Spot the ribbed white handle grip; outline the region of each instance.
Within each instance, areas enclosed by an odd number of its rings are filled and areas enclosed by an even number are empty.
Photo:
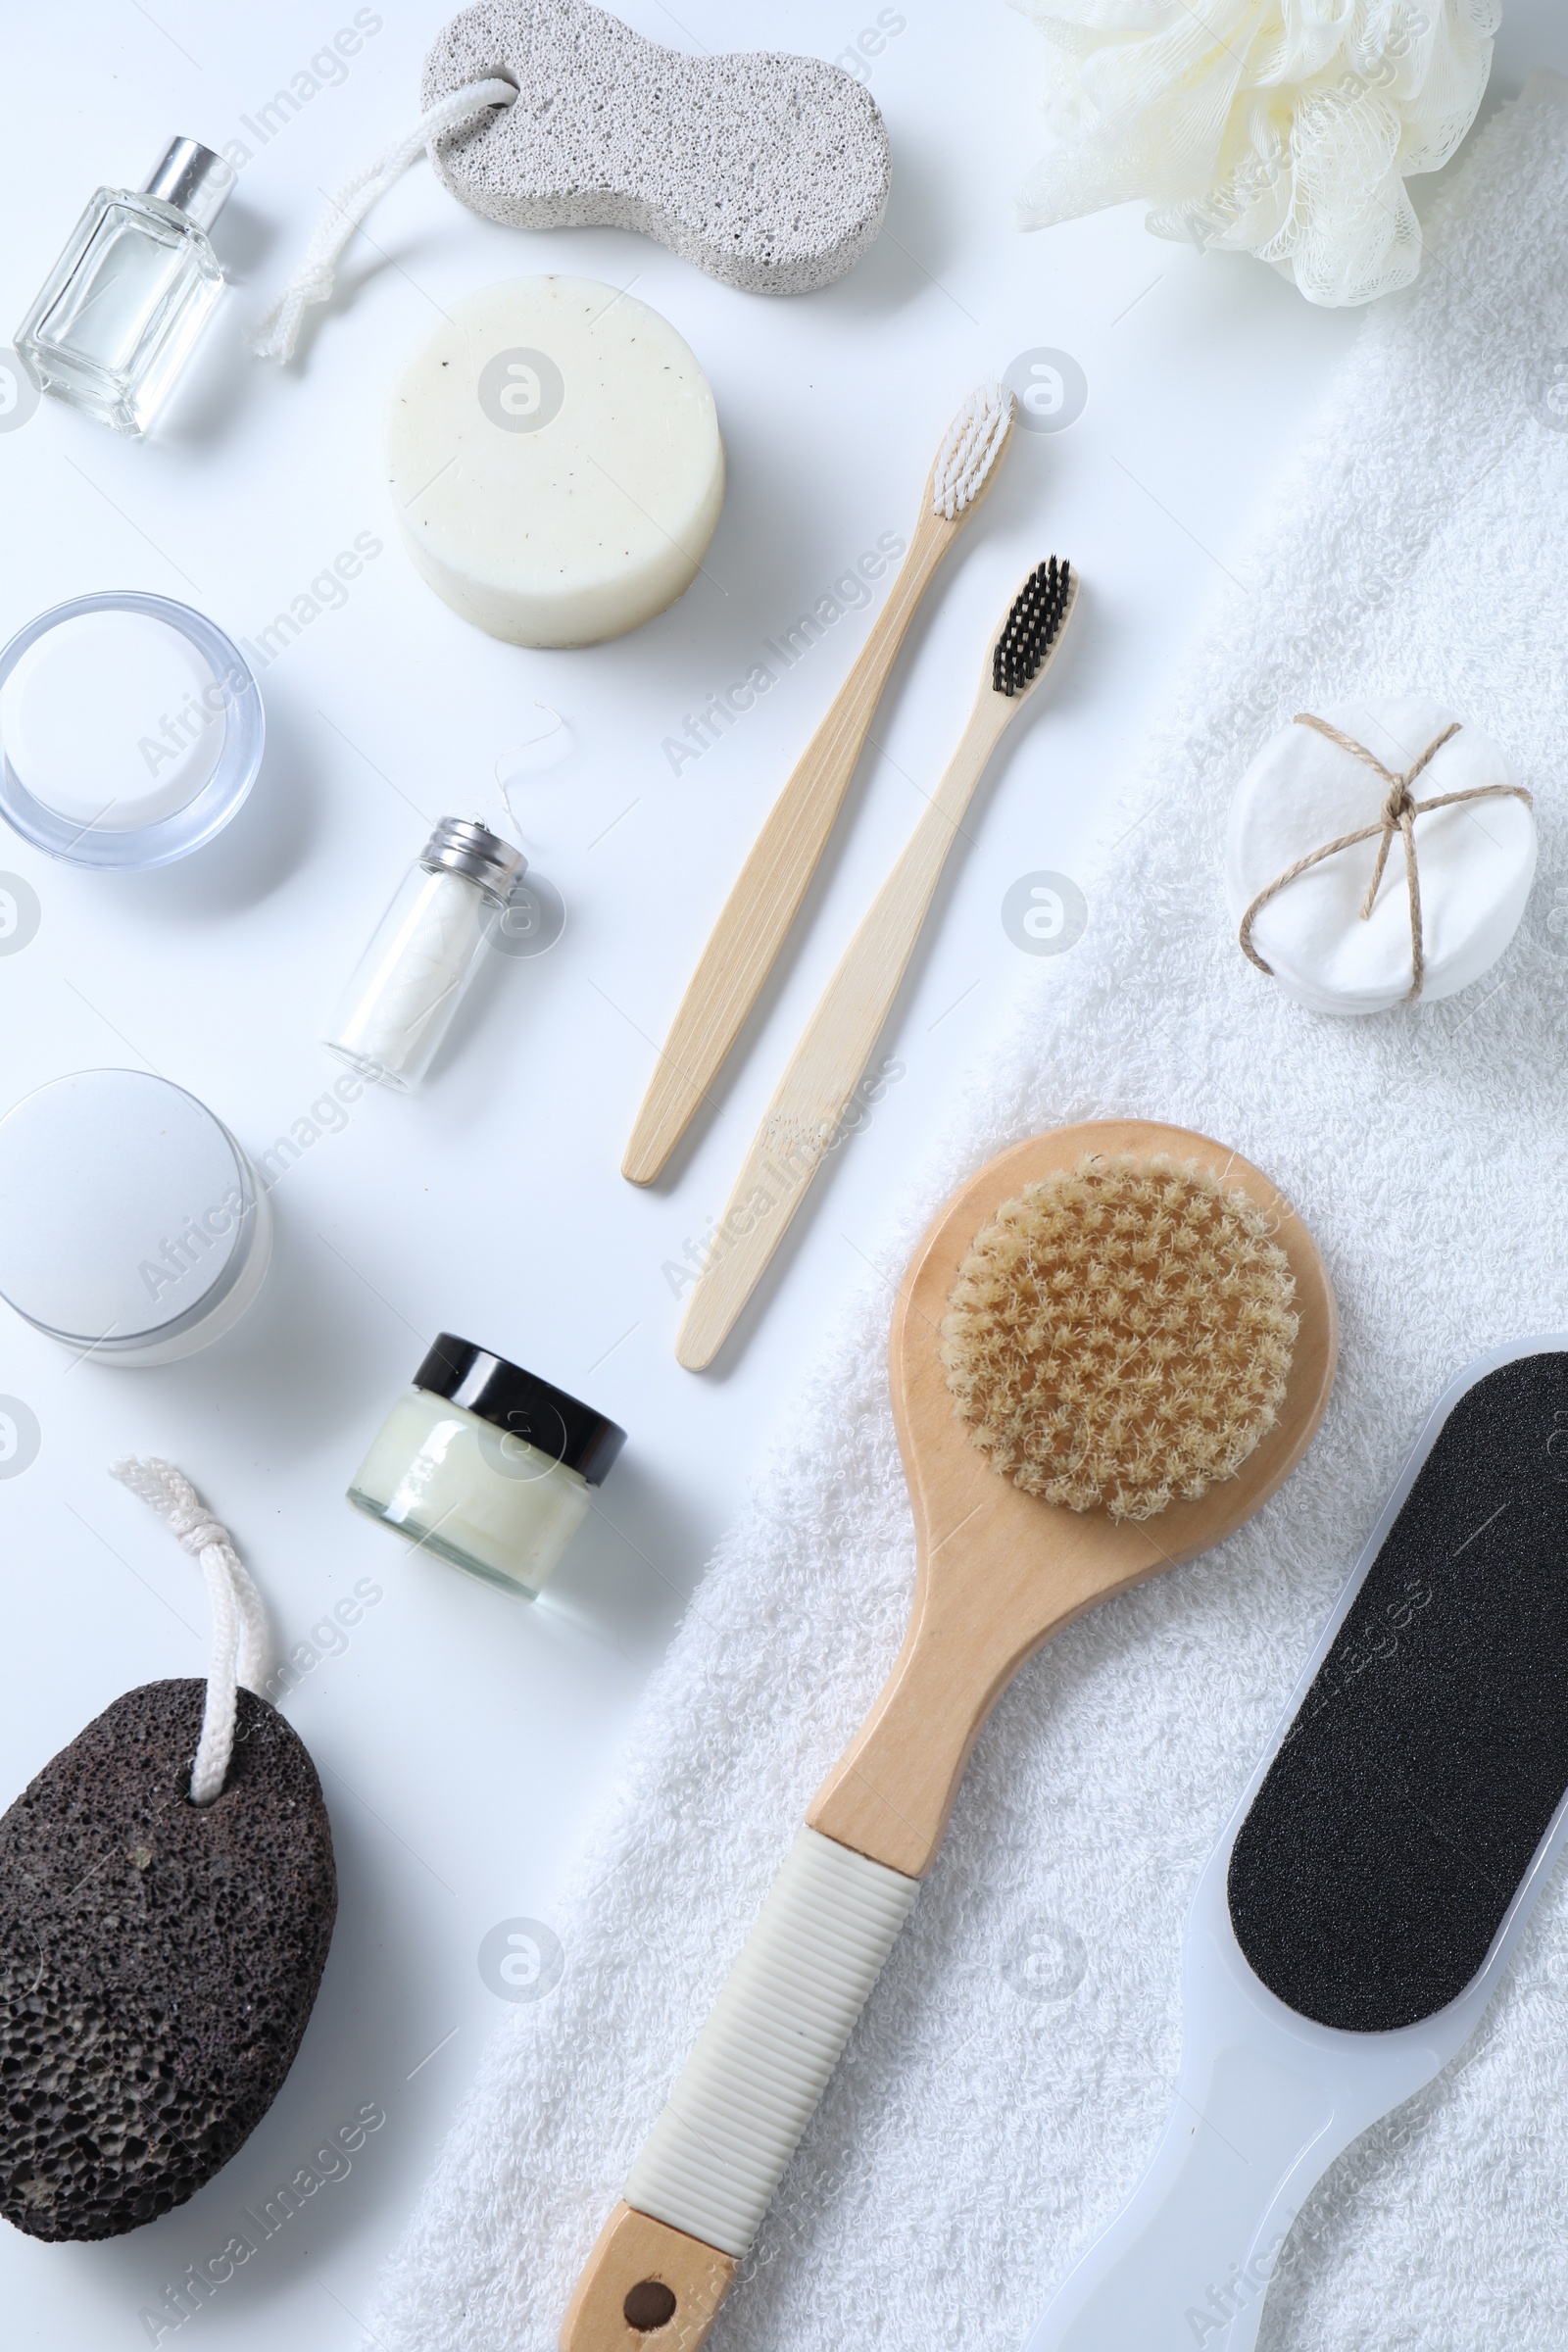
[[[670,2096],[633,2166],[623,2193],[627,2204],[738,2259],[746,2253],[920,1886],[918,1883],[806,1828],[798,1836]]]

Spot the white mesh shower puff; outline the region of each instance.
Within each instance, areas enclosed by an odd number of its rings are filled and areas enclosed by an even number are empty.
[[[1013,0],[1042,28],[1054,54],[1046,109],[1055,141],[1022,191],[1024,224],[1040,227],[1134,198],[1152,203],[1147,224],[1153,233],[1218,249],[1250,251],[1277,267],[1311,302],[1332,306],[1361,304],[1411,281],[1419,268],[1422,232],[1402,182],[1445,164],[1470,126],[1487,82],[1501,0]]]

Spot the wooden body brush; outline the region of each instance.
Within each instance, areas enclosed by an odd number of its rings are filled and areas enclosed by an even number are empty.
[[[949,852],[982,774],[1004,732],[1041,683],[1060,644],[1077,598],[1077,576],[1053,555],[1026,578],[988,649],[984,675],[962,737],[914,832],[857,932],[811,1015],[759,1128],[686,1308],[676,1345],[677,1361],[694,1371],[710,1364],[749,1299],[832,1143],[903,980]]]
[[[657,1178],[710,1087],[769,973],[824,849],[894,662],[938,565],[985,496],[1011,428],[1013,401],[999,383],[978,387],[955,416],[932,467],[908,551],[861,652],[764,822],[707,944],[666,1039],[624,1154],[622,1174],[645,1185]]]
[[[893,1319],[892,1396],[918,1539],[917,1580],[908,1635],[865,1724],[826,1780],[580,2279],[562,2331],[563,2352],[699,2345],[778,2184],[937,1849],[969,1751],[996,1699],[1025,1657],[1093,1605],[1223,1540],[1264,1502],[1302,1455],[1325,1407],[1336,1364],[1336,1311],[1327,1276],[1306,1228],[1261,1173],[1205,1137],[1148,1122],[1110,1121],[1054,1131],[1013,1148],[978,1173],[937,1217],[906,1273]]]

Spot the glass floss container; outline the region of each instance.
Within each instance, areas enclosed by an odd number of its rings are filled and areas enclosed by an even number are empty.
[[[551,1384],[459,1337],[442,1333],[415,1374],[413,1390],[395,1404],[348,1491],[348,1500],[416,1543],[476,1576],[531,1599],[536,1596],[589,1510],[589,1490],[603,1481],[626,1441],[624,1430]]]
[[[368,1079],[409,1091],[425,1075],[476,967],[478,954],[500,920],[512,889],[527,867],[522,854],[475,819],[444,815],[395,897],[345,989],[324,1041],[328,1050]]]
[[[223,275],[207,234],[236,178],[231,165],[192,138],[173,139],[143,189],[99,188],[14,339],[17,351],[43,389],[128,435],[144,432],[172,389],[223,289]]]
[[[0,1296],[35,1329],[97,1363],[129,1366],[160,1365],[192,1354],[233,1328],[260,1292],[271,1252],[270,1205],[252,1163],[222,1122],[186,1091],[151,1073],[101,1068],[59,1078],[24,1098],[0,1120]]]

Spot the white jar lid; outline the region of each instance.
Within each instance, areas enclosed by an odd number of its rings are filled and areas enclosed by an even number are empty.
[[[256,1194],[247,1160],[220,1121],[185,1090],[149,1073],[101,1068],[59,1078],[26,1097],[0,1121],[0,1296],[36,1327],[65,1341],[114,1353],[213,1313],[239,1277],[255,1239]]]

